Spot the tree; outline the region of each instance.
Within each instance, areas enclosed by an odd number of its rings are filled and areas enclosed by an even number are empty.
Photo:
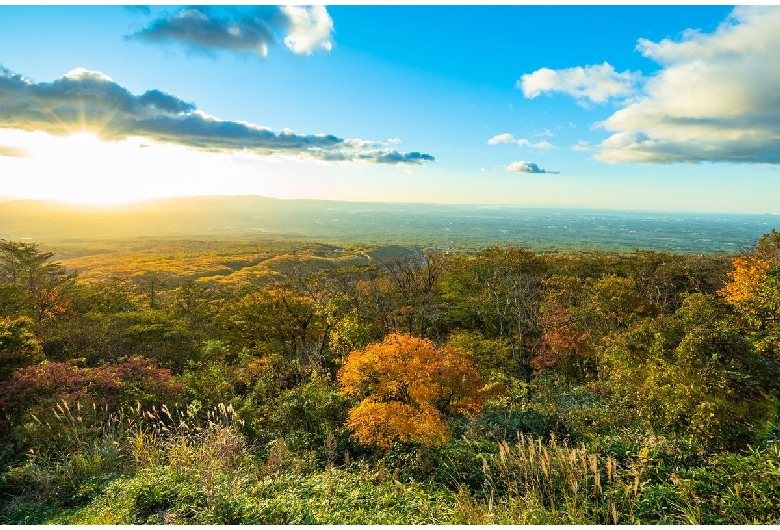
[[[444,312],[438,301],[438,282],[444,271],[445,263],[445,255],[440,252],[427,251],[420,254],[403,256],[386,260],[383,264],[383,268],[390,278],[393,292],[397,299],[396,314],[399,327],[411,335],[422,336],[437,331],[436,327],[440,318]]]
[[[67,284],[74,276],[68,274],[60,264],[49,262],[54,253],[41,251],[35,243],[16,242],[0,240],[0,283],[20,286],[24,288],[28,296],[30,308],[36,320],[40,322],[45,318],[54,316],[64,311],[65,300],[64,291]]]
[[[466,353],[451,347],[437,348],[432,341],[401,334],[390,334],[380,343],[374,343],[350,353],[338,375],[342,394],[358,399],[359,403],[349,410],[347,424],[353,436],[361,445],[374,445],[387,449],[396,441],[415,441],[428,445],[441,445],[449,438],[450,432],[445,420],[449,415],[477,413],[487,397],[482,380]]]
[[[732,262],[733,269],[727,273],[730,281],[719,293],[731,304],[737,304],[748,301],[757,290],[766,273],[772,268],[780,265],[780,233],[773,229],[770,233],[766,234],[756,242],[752,250],[734,258]]]
[[[306,365],[318,359],[327,335],[327,320],[316,303],[309,294],[283,286],[272,286],[248,294],[240,299],[225,305],[220,312],[220,319],[227,332],[227,336],[232,345],[240,348],[245,346],[256,351],[274,351],[282,354],[290,361]]]
[[[481,251],[480,255],[457,264],[445,279],[446,298],[453,306],[452,316],[468,327],[482,330],[486,337],[504,339],[510,346],[511,358],[522,373],[526,383],[530,382],[533,374],[533,358],[541,344],[540,315],[539,310],[543,287],[542,282],[548,271],[547,263],[533,252],[516,247],[504,249],[495,247]]]
[[[540,307],[542,338],[541,352],[533,359],[535,368],[540,372],[554,368],[568,379],[578,381],[584,381],[590,376],[597,373],[597,364],[594,353],[596,342],[600,337],[593,321],[601,317],[596,317],[589,304],[593,283],[575,276],[555,273],[543,281],[544,291]]]
[[[17,369],[26,367],[41,362],[45,359],[41,345],[39,341],[31,330],[33,323],[28,317],[21,317],[13,320],[6,320],[0,319],[0,381],[4,381],[10,378]]]
[[[752,251],[732,259],[733,268],[728,274],[731,281],[718,293],[727,301],[732,304],[740,318],[741,323],[748,332],[759,352],[770,358],[780,359],[780,232],[773,230],[757,241]]]
[[[692,293],[713,294],[726,283],[726,273],[728,266],[728,260],[721,256],[687,255],[645,250],[638,250],[619,260],[614,267],[614,273],[631,279],[634,283],[637,293],[641,295],[649,306],[660,313],[671,314],[680,307],[685,296]]]
[[[741,449],[757,440],[773,417],[777,403],[777,379],[780,374],[780,365],[759,355],[751,343],[733,326],[727,305],[717,297],[693,294],[685,298],[681,307],[674,314],[635,322],[604,351],[605,374],[610,386],[626,409],[662,432],[708,450]]]

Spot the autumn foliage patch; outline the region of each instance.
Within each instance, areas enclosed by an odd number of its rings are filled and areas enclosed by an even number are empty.
[[[44,416],[59,403],[74,405],[79,402],[93,404],[98,407],[115,410],[122,405],[134,405],[138,403],[145,407],[161,403],[174,403],[182,396],[183,384],[174,381],[169,370],[156,367],[153,361],[142,357],[134,357],[125,361],[93,367],[79,367],[76,360],[64,363],[48,362],[17,370],[9,381],[0,383],[0,411],[12,417],[20,417],[27,413],[37,413]]]
[[[487,397],[482,379],[470,360],[464,353],[448,346],[439,349],[432,341],[401,334],[390,334],[382,341],[350,353],[339,375],[342,393],[361,400],[349,413],[347,424],[354,438],[362,445],[375,444],[382,448],[388,448],[396,441],[414,441],[429,445],[441,445],[451,436],[445,419],[452,414],[472,414],[478,412]]]

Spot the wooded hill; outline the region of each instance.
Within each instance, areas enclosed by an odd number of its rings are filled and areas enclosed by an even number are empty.
[[[583,523],[779,523],[780,435],[776,420],[780,377],[780,233],[773,230],[739,255],[632,252],[536,252],[515,246],[491,247],[475,252],[267,239],[94,242],[51,246],[16,240],[0,240],[0,523],[188,523],[192,524],[361,523]]]

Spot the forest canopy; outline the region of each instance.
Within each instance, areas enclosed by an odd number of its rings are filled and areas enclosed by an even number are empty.
[[[739,255],[686,254],[641,250],[630,252],[537,252],[512,246],[461,252],[271,240],[161,242],[77,250],[47,249],[37,243],[0,240],[0,438],[0,514],[1,522],[234,523],[340,522],[519,523],[776,523],[780,488],[777,415],[780,382],[780,233],[773,230]],[[320,488],[339,488],[343,511],[326,509]]]

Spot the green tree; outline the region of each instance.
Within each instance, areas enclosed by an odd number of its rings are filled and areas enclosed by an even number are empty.
[[[9,379],[17,369],[39,363],[45,360],[40,342],[32,331],[33,323],[29,317],[21,317],[16,319],[0,319],[0,382]]]
[[[0,239],[0,283],[22,287],[26,291],[27,305],[32,316],[39,322],[48,317],[54,317],[66,311],[67,300],[66,290],[74,276],[68,274],[60,264],[49,261],[54,253],[41,251],[35,243],[15,242]]]
[[[479,330],[488,338],[504,339],[509,346],[511,357],[526,382],[530,382],[533,374],[533,358],[541,344],[542,336],[540,325],[540,303],[543,291],[543,281],[550,269],[546,261],[532,252],[516,247],[502,249],[496,247],[483,250],[477,257],[463,259],[454,265],[444,280],[444,298],[451,305],[450,318],[460,327]]]
[[[735,327],[727,306],[716,297],[695,294],[687,297],[680,308],[672,316],[636,321],[604,351],[605,375],[616,396],[628,411],[661,432],[708,450],[739,449],[756,440],[772,418],[777,401],[779,367],[777,362],[768,362]]]

